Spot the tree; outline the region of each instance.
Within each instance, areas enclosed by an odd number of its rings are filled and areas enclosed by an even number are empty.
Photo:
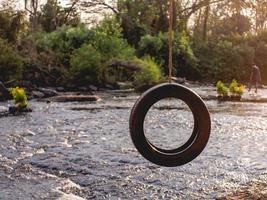
[[[33,32],[34,30],[35,32],[38,28],[38,12],[39,4],[39,0],[24,0],[25,5],[25,9],[28,13],[29,11],[30,16],[30,20]]]
[[[1,37],[13,43],[17,43],[20,38],[20,35],[24,32],[26,28],[26,24],[25,13],[24,13],[21,11],[16,11],[9,9],[8,10],[0,11],[0,25],[1,23],[0,30],[0,37]]]
[[[38,18],[40,24],[43,30],[47,32],[51,32],[55,30],[56,30],[56,28],[61,26],[64,25],[72,25],[77,26],[80,22],[80,17],[76,10],[75,5],[76,5],[76,1],[71,4],[71,6],[63,8],[63,7],[58,4],[57,0],[48,0],[46,4],[42,6],[41,7],[41,11]]]
[[[5,11],[14,9],[15,6],[17,1],[15,0],[4,0],[0,1],[0,11]]]
[[[239,34],[241,35],[249,31],[251,27],[250,19],[248,17],[237,13],[238,14],[233,14],[233,15],[229,17],[225,17],[224,19],[220,20],[218,24],[215,25],[213,29],[213,33],[216,35],[223,36],[228,36],[232,34]]]
[[[256,31],[259,31],[264,29],[265,27],[266,29],[267,15],[267,11],[266,13],[267,7],[267,1],[265,0],[251,0],[250,2],[250,6],[252,14],[254,18],[255,24],[254,26]]]

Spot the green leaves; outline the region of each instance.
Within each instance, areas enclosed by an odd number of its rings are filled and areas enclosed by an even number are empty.
[[[217,91],[218,96],[228,96],[229,89],[228,91],[228,89],[222,81],[218,81],[216,85]]]
[[[17,78],[21,77],[23,63],[23,59],[18,54],[5,40],[0,39],[0,80],[4,81],[8,81],[12,79],[17,79]]]
[[[27,99],[27,97],[24,89],[22,88],[17,87],[15,88],[11,88],[10,92],[13,98],[15,105],[20,108],[26,108],[28,104]]]
[[[234,79],[233,79],[229,86],[229,89],[222,81],[218,81],[216,85],[217,91],[218,96],[228,96],[229,91],[230,92],[232,96],[242,96],[244,92],[245,88],[244,85],[240,84]]]
[[[85,45],[75,51],[70,60],[71,69],[70,70],[72,77],[76,83],[81,84],[95,83],[99,82],[100,78],[101,66],[101,55],[93,46],[89,44]]]
[[[172,75],[194,77],[194,74],[197,74],[195,67],[197,60],[195,56],[191,47],[190,40],[189,36],[184,32],[179,33],[174,33],[173,50],[173,60],[174,74]],[[156,61],[164,66],[164,70],[165,74],[168,74],[168,54],[169,50],[168,43],[168,33],[161,33],[156,36],[147,35],[143,37],[140,42],[138,51],[140,56],[144,56],[148,55],[154,57]]]
[[[74,51],[74,53],[72,54],[70,62],[72,79],[82,83],[90,82],[91,83],[99,83],[104,78],[106,65],[111,59],[122,59],[129,60],[135,58],[135,50],[131,47],[128,44],[122,37],[120,31],[119,25],[115,19],[111,18],[104,21],[96,27],[90,30],[88,36],[87,40],[82,47]]]
[[[162,81],[162,74],[158,65],[154,59],[149,56],[147,56],[142,59],[139,59],[138,61],[140,65],[141,67],[142,65],[142,69],[135,74],[134,77],[134,83],[136,87],[148,86],[152,86]]]
[[[229,89],[229,90],[232,95],[237,96],[242,96],[243,92],[244,94],[244,89],[245,89],[244,85],[240,84],[239,84],[234,78],[230,84]]]

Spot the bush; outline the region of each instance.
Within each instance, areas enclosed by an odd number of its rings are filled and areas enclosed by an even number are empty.
[[[76,27],[64,26],[63,26],[59,28],[55,31],[50,33],[40,32],[35,35],[36,45],[37,49],[39,53],[52,51],[61,62],[65,67],[69,67],[69,62],[71,55],[72,54],[74,50],[79,48],[85,43],[89,40],[90,32],[88,28],[84,25],[80,25]]]
[[[184,31],[179,33],[174,33],[173,48],[173,67],[174,73],[173,75],[186,77],[190,79],[194,79],[198,78],[198,71],[196,67],[197,60],[192,50],[189,37]],[[140,57],[147,55],[154,57],[157,62],[164,66],[164,71],[165,75],[168,74],[168,60],[169,54],[168,37],[167,33],[161,33],[156,36],[147,35],[142,37],[139,46],[138,52]]]
[[[72,56],[70,61],[71,69],[70,69],[72,80],[76,83],[82,85],[90,83],[99,83],[101,74],[101,54],[93,47],[89,44],[90,45],[84,44],[81,48],[76,50]]]
[[[20,108],[26,108],[28,104],[27,99],[27,97],[24,89],[22,88],[17,87],[15,88],[11,88],[10,92],[13,98],[15,105]]]
[[[148,35],[146,35],[142,37],[140,43],[139,42],[139,47],[138,52],[140,56],[149,55],[157,59],[157,61],[163,62],[162,61],[164,60],[160,60],[163,58],[160,56],[160,52],[163,47],[163,41],[160,37]]]
[[[5,82],[13,79],[18,79],[21,77],[23,64],[23,60],[10,45],[5,41],[0,38],[0,80]]]
[[[125,39],[122,38],[121,29],[119,23],[113,18],[106,18],[105,20],[101,22],[98,26],[90,30],[90,40],[87,42],[90,44],[97,50],[101,53],[102,57],[107,61],[111,59],[117,58],[118,59],[130,59],[134,58],[135,54],[135,49],[130,46]]]
[[[138,88],[145,86],[152,86],[162,81],[162,74],[160,69],[158,65],[154,59],[148,56],[146,58],[145,56],[142,60],[138,60],[139,63],[142,68],[141,70],[134,75],[134,85]]]
[[[99,83],[102,78],[102,73],[109,61],[114,58],[127,60],[135,58],[135,50],[127,44],[126,40],[123,39],[121,35],[121,30],[115,18],[107,18],[97,26],[89,30],[86,26],[80,25],[77,27],[62,26],[55,31],[50,33],[39,33],[35,35],[38,54],[36,61],[40,60],[41,56],[48,57],[46,60],[50,60],[49,65],[53,66],[58,66],[58,68],[65,68],[70,73],[69,75],[74,82],[79,82],[79,84],[90,82],[94,82]],[[83,73],[88,75],[84,78],[82,77]],[[36,62],[38,66],[41,63]],[[45,63],[43,60],[41,64]]]
[[[228,96],[228,89],[222,81],[218,81],[216,85],[217,91],[218,96]]]
[[[242,96],[244,92],[244,85],[240,84],[238,84],[238,83],[234,78],[230,84],[229,89],[230,93],[234,96]]]
[[[254,49],[246,44],[242,44],[236,45],[231,42],[225,40],[217,43],[204,43],[196,44],[195,49],[195,53],[199,61],[197,69],[198,68],[200,72],[202,80],[208,81],[212,80],[216,80],[220,79],[224,81],[230,81],[235,78],[242,80],[247,80],[249,76],[250,70],[250,66],[253,60],[254,56]]]

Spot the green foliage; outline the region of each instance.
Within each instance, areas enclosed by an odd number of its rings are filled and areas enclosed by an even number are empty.
[[[122,37],[122,29],[120,24],[116,18],[114,17],[105,17],[104,20],[102,20],[95,28],[91,29],[98,34],[102,34],[102,36],[109,37],[123,38]]]
[[[39,32],[29,36],[23,41],[25,54],[32,54],[29,58],[29,66],[36,66],[43,69],[48,68],[49,73],[52,73],[49,68],[58,69],[55,71],[65,73],[63,74],[59,74],[55,73],[50,75],[58,76],[61,83],[68,81],[67,78],[70,77],[72,81],[77,82],[80,84],[87,82],[94,82],[99,83],[101,79],[103,79],[104,74],[102,74],[108,62],[113,59],[132,60],[135,56],[135,49],[130,46],[122,37],[120,25],[116,19],[117,18],[106,18],[95,27],[90,29],[81,23],[78,27],[62,26],[51,33]],[[37,51],[38,52],[30,52],[31,48],[28,46],[35,46]],[[82,74],[86,71],[87,76],[83,79]],[[89,66],[84,66],[86,62]],[[89,55],[87,59],[85,55]],[[82,51],[88,51],[87,53]]]
[[[114,58],[123,59],[132,59],[135,55],[135,51],[122,37],[120,25],[115,18],[107,18],[99,24],[96,28],[91,29],[90,34],[90,38],[88,42],[90,44],[101,53],[102,57],[107,61]]]
[[[196,68],[197,59],[196,58],[191,47],[190,40],[189,36],[184,32],[179,33],[174,33],[173,50],[173,59],[174,75],[187,77],[193,79],[198,75],[198,71]],[[147,35],[143,37],[140,42],[138,51],[140,56],[150,55],[155,58],[158,63],[161,63],[164,68],[164,73],[168,75],[168,54],[169,50],[168,43],[168,34],[166,33],[162,34],[162,33],[156,36]]]
[[[13,98],[15,105],[20,108],[26,108],[28,104],[27,97],[27,96],[24,89],[22,88],[17,87],[15,88],[11,88],[10,92]]]
[[[237,82],[234,78],[230,84],[229,89],[229,90],[231,94],[235,94],[236,92],[236,88],[237,90],[238,84]]]
[[[235,78],[242,80],[247,80],[250,72],[250,66],[253,60],[254,56],[254,48],[245,43],[237,44],[233,44],[232,42],[225,40],[216,43],[212,42],[204,43],[196,43],[194,48],[195,54],[199,61],[197,66],[200,72],[202,80],[216,80],[220,79],[226,81],[230,81]]]
[[[98,83],[100,81],[101,71],[101,55],[93,46],[89,44],[88,45],[84,44],[80,49],[75,50],[74,54],[72,56],[70,61],[71,67],[70,71],[71,71],[73,81],[78,84]]]
[[[241,84],[241,85],[238,86],[235,90],[236,95],[238,96],[242,96],[244,92],[245,88],[245,86]]]
[[[236,13],[229,17],[226,17],[220,20],[214,24],[213,25],[212,31],[213,37],[217,37],[230,36],[233,34],[239,34],[241,35],[249,31],[251,27],[251,23],[249,17],[245,16],[246,15],[238,14]]]
[[[238,83],[234,78],[230,84],[229,89],[229,90],[232,95],[237,96],[242,96],[243,92],[244,94],[244,89],[245,89],[243,85]]]
[[[163,42],[164,42],[162,38],[159,36],[146,35],[142,37],[140,42],[139,45],[139,52],[138,52],[141,56],[148,55],[152,56],[153,57],[157,58],[157,60],[163,62],[162,57],[165,55],[160,55],[162,49],[164,44]]]
[[[167,32],[168,28],[168,21],[167,17],[168,3],[167,1],[160,1],[162,2],[154,1],[143,1],[123,0],[119,0],[117,4],[118,6],[118,10],[121,15],[121,26],[122,24],[124,38],[126,38],[129,44],[138,47],[138,44],[142,36],[146,34],[157,34],[161,32]]]
[[[228,96],[229,89],[228,91],[227,85],[226,87],[225,85],[222,81],[218,81],[216,85],[217,91],[218,96]]]
[[[17,79],[21,77],[21,75],[23,64],[23,60],[18,54],[11,46],[10,44],[0,38],[0,80],[3,81],[8,81],[13,79]]]
[[[152,86],[162,81],[162,74],[160,69],[158,65],[154,59],[148,56],[147,56],[140,60],[138,60],[138,62],[142,68],[141,70],[134,75],[134,85],[137,87],[148,86]]]
[[[70,71],[74,80],[79,80],[80,83],[92,82],[98,83],[104,79],[106,70],[105,69],[108,62],[113,59],[122,59],[126,60],[133,59],[135,54],[135,50],[131,47],[128,44],[121,36],[121,30],[119,24],[115,18],[107,18],[96,27],[90,30],[88,36],[86,43],[79,49],[77,49],[71,57],[70,64],[71,62],[71,69]],[[119,74],[117,74],[118,77],[113,77],[114,80],[119,80]]]
[[[41,32],[36,34],[35,39],[36,37],[36,45],[39,52],[48,51],[53,51],[56,55],[59,60],[61,60],[62,64],[66,66],[67,68],[69,65],[69,60],[71,55],[74,50],[79,48],[85,43],[89,40],[89,35],[90,31],[89,30],[86,26],[81,24],[82,25],[76,26],[78,27],[63,26],[59,28],[55,31],[51,33],[47,33]]]

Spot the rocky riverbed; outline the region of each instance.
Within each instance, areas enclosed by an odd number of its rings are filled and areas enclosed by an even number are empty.
[[[227,102],[219,103],[215,100],[205,100],[212,118],[212,131],[209,143],[203,153],[191,163],[180,167],[170,168],[160,167],[148,162],[137,152],[132,143],[129,134],[128,121],[131,108],[138,97],[138,94],[98,93],[97,95],[103,100],[95,102],[48,102],[29,101],[34,112],[19,116],[1,116],[0,121],[0,199],[108,199],[213,199],[217,198],[226,199],[237,197],[251,199],[258,197],[262,199],[267,199],[266,189],[267,177],[267,107],[266,103]],[[176,100],[168,99],[155,105],[149,113],[145,123],[147,137],[153,143],[164,148],[171,148],[181,144],[188,138],[193,126],[192,116],[187,106]],[[214,94],[214,90],[209,87],[193,87],[200,95]],[[267,96],[267,91],[261,90],[261,96]],[[6,107],[9,103],[0,103],[2,109]]]

